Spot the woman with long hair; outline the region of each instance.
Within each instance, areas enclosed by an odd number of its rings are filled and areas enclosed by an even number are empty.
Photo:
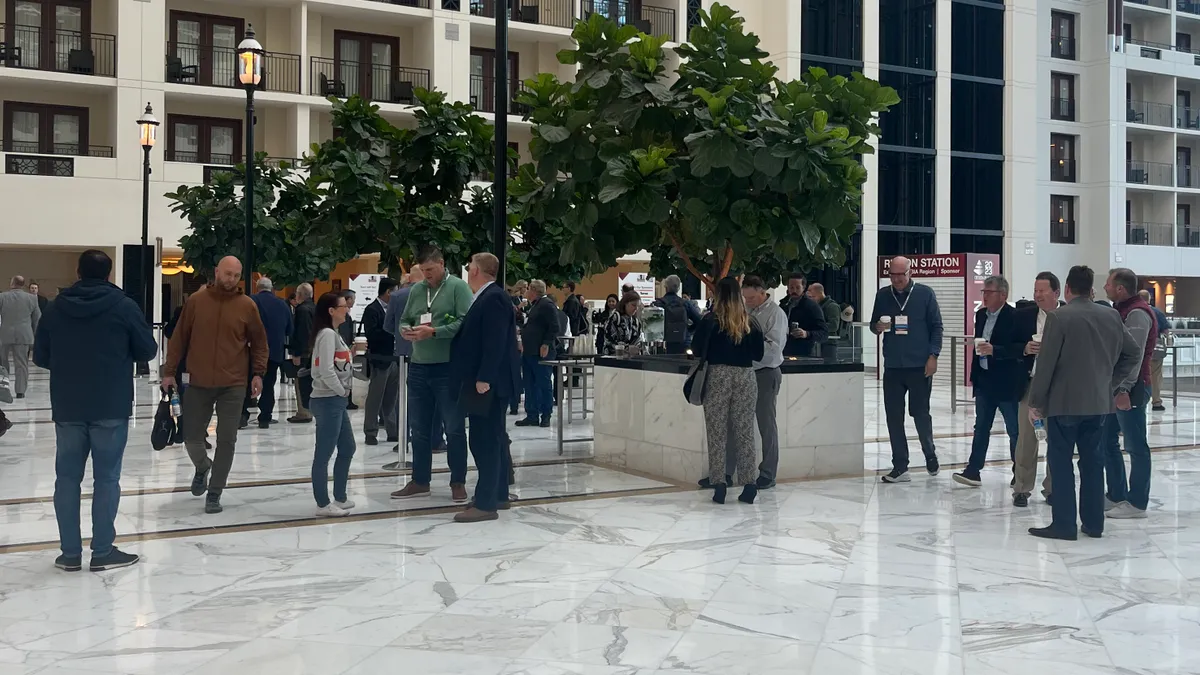
[[[595,345],[596,353],[603,354],[604,338],[605,329],[608,321],[617,307],[619,299],[617,295],[610,293],[606,299],[606,303],[604,308],[593,313],[592,318],[592,322],[596,332],[596,340]]]
[[[355,505],[347,498],[347,485],[351,461],[356,449],[353,430],[347,412],[352,383],[352,353],[337,329],[347,320],[350,305],[345,297],[338,293],[324,293],[317,302],[311,339],[313,389],[309,407],[316,421],[316,438],[312,474],[312,489],[318,508],[316,514],[323,517],[338,517],[347,515]],[[335,448],[337,452],[334,468],[333,499],[331,503],[328,490],[328,470]]]
[[[717,282],[712,311],[704,316],[695,333],[692,347],[693,353],[708,361],[708,370],[703,397],[703,408],[707,435],[711,482],[715,490],[713,501],[724,504],[726,495],[725,466],[728,451],[736,457],[736,480],[745,487],[738,500],[752,505],[757,494],[754,440],[755,407],[757,398],[757,385],[751,362],[764,358],[764,336],[757,326],[752,323],[742,296],[739,282],[734,277],[727,277]]]
[[[603,341],[604,354],[609,355],[616,354],[618,346],[625,347],[640,344],[642,339],[642,328],[641,321],[638,315],[641,307],[641,297],[635,292],[631,291],[625,293],[620,299],[606,323],[604,328]]]

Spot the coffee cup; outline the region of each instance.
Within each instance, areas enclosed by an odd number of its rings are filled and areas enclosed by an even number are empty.
[[[1040,343],[1042,340],[1042,336],[1039,332],[1039,334],[1034,334],[1032,337],[1032,341],[1036,343]]]
[[[976,348],[980,347],[980,346],[988,343],[988,340],[980,337],[981,338],[975,338],[974,343]]]
[[[891,324],[892,318],[891,316],[881,316],[878,322],[886,326]]]

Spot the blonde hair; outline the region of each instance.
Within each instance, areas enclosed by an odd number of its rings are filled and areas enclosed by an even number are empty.
[[[717,321],[719,327],[731,340],[735,344],[740,344],[742,338],[750,333],[750,319],[740,289],[740,285],[734,277],[726,277],[717,283],[712,311]]]

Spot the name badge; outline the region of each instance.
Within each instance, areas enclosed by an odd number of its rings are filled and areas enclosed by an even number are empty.
[[[898,335],[907,335],[909,332],[909,321],[907,315],[898,315],[894,317],[894,333]]]
[[[419,320],[419,324],[423,326],[427,326],[432,324],[432,313],[425,313],[420,316]]]

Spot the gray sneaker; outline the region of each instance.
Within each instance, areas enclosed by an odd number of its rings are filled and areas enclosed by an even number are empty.
[[[1120,502],[1105,514],[1105,518],[1116,519],[1144,519],[1148,516],[1146,510],[1140,509],[1127,502]]]
[[[1116,502],[1105,496],[1104,499],[1104,511],[1107,513],[1111,511],[1119,505],[1128,502]]]
[[[894,470],[889,473],[882,476],[881,480],[885,483],[902,483],[911,482],[911,478],[907,470],[902,472]]]

